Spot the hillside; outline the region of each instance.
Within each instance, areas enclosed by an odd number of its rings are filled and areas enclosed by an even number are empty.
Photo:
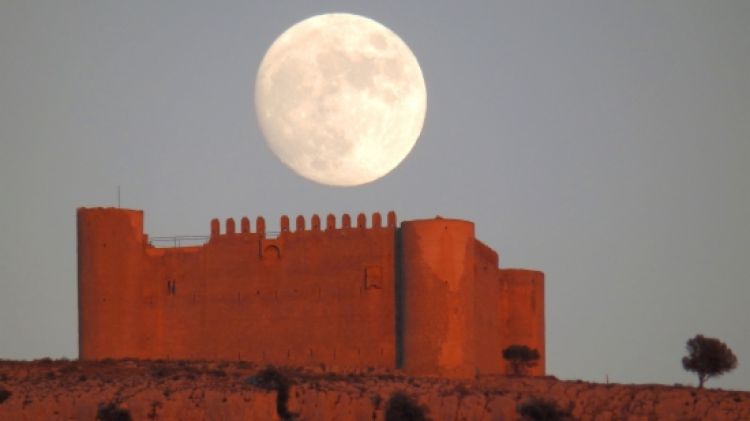
[[[277,392],[280,381],[270,372],[258,377],[259,367],[249,363],[233,362],[134,361],[130,360],[93,362],[39,360],[32,362],[0,361],[0,420],[94,420],[98,416],[113,419],[128,414],[135,420],[219,419],[224,420],[280,420],[279,414],[294,414],[299,419],[349,420],[384,420],[389,398],[394,392],[401,391],[416,398],[419,404],[427,408],[429,417],[435,420],[519,420],[516,407],[534,397],[549,399],[564,409],[569,409],[575,420],[592,420],[750,420],[750,393],[652,385],[624,385],[561,381],[551,378],[525,378],[495,377],[464,381],[407,377],[397,373],[377,372],[334,374],[323,369],[281,369],[289,384],[286,406]]]

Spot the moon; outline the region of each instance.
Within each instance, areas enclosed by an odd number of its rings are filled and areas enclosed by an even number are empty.
[[[255,103],[258,122],[269,147],[280,160],[299,175],[322,184],[337,186],[354,186],[371,182],[387,174],[400,164],[413,148],[422,130],[426,112],[426,87],[420,66],[412,51],[394,32],[372,19],[352,14],[335,13],[314,16],[299,22],[288,29],[274,41],[261,62],[255,83]]]

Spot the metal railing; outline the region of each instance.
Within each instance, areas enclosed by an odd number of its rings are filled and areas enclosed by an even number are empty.
[[[160,247],[164,248],[169,247],[196,246],[205,244],[211,238],[208,236],[187,235],[183,236],[164,236],[150,237],[148,242],[155,247]]]
[[[211,236],[199,235],[184,235],[182,236],[161,236],[149,237],[149,243],[153,246],[159,248],[197,246],[205,245],[209,240]],[[282,233],[279,231],[265,231],[265,239],[276,239]]]

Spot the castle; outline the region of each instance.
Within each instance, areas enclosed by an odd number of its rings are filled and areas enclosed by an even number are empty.
[[[305,218],[298,216],[292,231],[288,216],[280,217],[280,233],[267,234],[263,217],[257,217],[252,230],[249,218],[242,218],[238,230],[233,219],[227,219],[222,233],[220,221],[212,219],[210,239],[203,245],[165,248],[154,247],[143,230],[143,211],[114,208],[79,208],[77,212],[78,250],[79,357],[86,360],[112,358],[241,360],[284,365],[324,365],[331,369],[401,369],[412,375],[459,377],[508,373],[501,351],[511,344],[526,345],[539,351],[540,363],[529,371],[533,375],[545,374],[544,301],[544,273],[518,269],[499,269],[497,253],[475,238],[473,222],[444,218],[404,221],[397,227],[395,213],[389,212],[384,222],[378,213],[373,214],[369,224],[363,213],[354,220],[343,214],[338,225],[335,215],[327,215],[324,228],[315,214],[307,227]]]

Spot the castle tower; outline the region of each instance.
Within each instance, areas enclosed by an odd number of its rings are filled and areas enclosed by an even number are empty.
[[[474,332],[475,310],[474,255],[474,224],[467,221],[436,218],[438,219],[406,221],[401,224],[403,295],[403,369],[414,375],[439,375],[449,377],[469,377],[476,373],[476,354]]]
[[[544,273],[539,271],[522,269],[499,269],[500,292],[499,296],[499,320],[501,344],[502,349],[512,345],[525,345],[539,352],[540,358],[538,364],[530,369],[528,375],[545,375],[545,335],[544,312]]]
[[[77,211],[78,257],[79,358],[86,359],[137,357],[131,350],[139,349],[143,314],[136,310],[141,286],[144,236],[143,231],[143,212],[139,210],[130,210],[115,208],[81,208]]]

